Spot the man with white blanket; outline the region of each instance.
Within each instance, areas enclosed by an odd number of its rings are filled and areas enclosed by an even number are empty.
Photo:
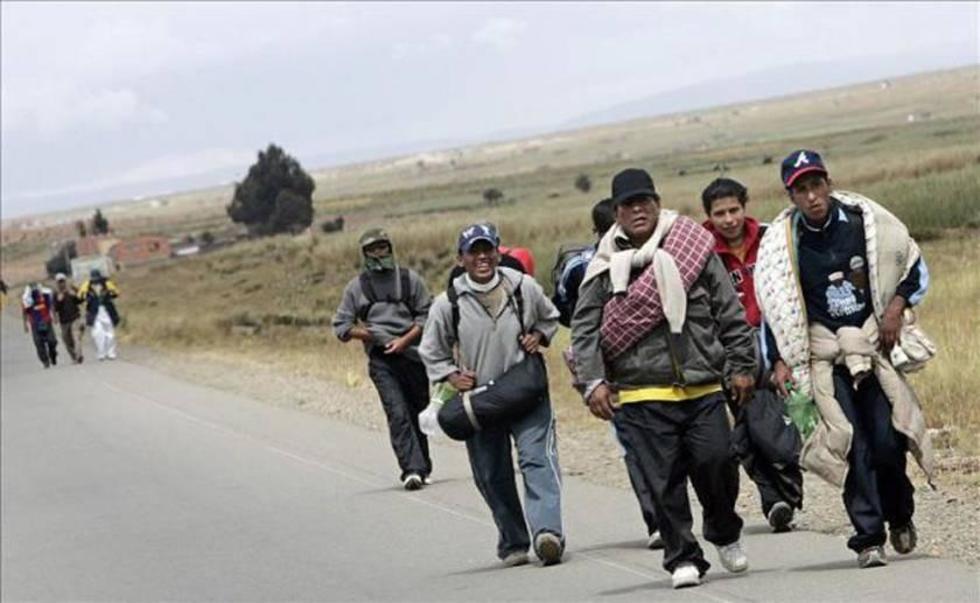
[[[906,474],[906,451],[911,451],[929,477],[932,473],[931,447],[918,399],[900,371],[915,370],[934,350],[915,325],[910,309],[925,296],[929,278],[928,269],[906,227],[882,206],[858,194],[835,190],[819,153],[798,149],[782,161],[781,176],[793,205],[778,215],[762,239],[755,274],[756,292],[768,330],[766,357],[772,365],[774,383],[785,393],[788,384],[813,397],[821,419],[804,443],[801,458],[803,467],[843,489],[843,502],[855,532],[848,542],[862,568],[885,565],[886,522],[894,551],[905,555],[915,548],[913,487]]]
[[[756,367],[754,339],[727,271],[714,252],[714,237],[693,220],[662,208],[649,173],[639,169],[626,169],[614,177],[611,189],[617,224],[604,235],[587,270],[572,320],[572,345],[576,372],[591,412],[603,420],[612,420],[622,443],[636,458],[653,494],[660,531],[665,547],[663,564],[676,588],[698,585],[709,565],[692,531],[692,520],[686,485],[689,478],[703,507],[704,537],[717,547],[721,562],[731,573],[747,571],[748,561],[739,541],[743,523],[734,508],[738,490],[738,468],[731,450],[731,434],[722,382],[726,381],[739,404],[751,399]]]

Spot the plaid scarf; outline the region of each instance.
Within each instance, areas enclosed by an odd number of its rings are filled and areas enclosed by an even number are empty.
[[[629,286],[625,295],[616,295],[605,303],[600,331],[603,354],[607,361],[614,359],[630,349],[645,337],[665,319],[664,309],[654,273],[654,264],[652,261]],[[664,240],[662,250],[672,256],[679,270],[685,295],[700,274],[713,250],[715,240],[709,232],[687,217],[679,216]]]

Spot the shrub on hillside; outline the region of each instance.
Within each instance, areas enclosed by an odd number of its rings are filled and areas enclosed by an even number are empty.
[[[574,185],[576,189],[583,193],[587,193],[591,190],[592,184],[590,177],[586,174],[582,173],[575,180]]]
[[[503,193],[498,189],[492,187],[484,190],[482,195],[484,200],[487,205],[493,206],[498,205],[501,201],[503,197]]]
[[[71,267],[70,260],[77,257],[76,245],[74,241],[69,241],[62,244],[58,249],[45,263],[45,269],[48,276],[53,277],[58,273],[63,273],[67,275],[71,273]]]
[[[252,234],[273,234],[283,232],[294,232],[310,226],[313,217],[312,194],[315,187],[314,181],[303,169],[298,161],[274,144],[270,144],[265,151],[260,151],[256,163],[251,166],[245,179],[236,185],[232,201],[227,207],[227,213],[234,222],[245,224]]]
[[[91,231],[96,235],[103,235],[109,233],[109,222],[103,215],[100,209],[96,209],[91,222]]]

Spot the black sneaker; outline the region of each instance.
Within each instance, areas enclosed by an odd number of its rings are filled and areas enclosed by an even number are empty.
[[[911,521],[907,524],[897,528],[892,528],[889,530],[890,534],[890,542],[894,550],[900,554],[909,554],[917,547],[917,532],[914,525]]]
[[[423,486],[423,481],[422,477],[417,474],[412,473],[405,476],[402,481],[403,486],[405,490],[410,491],[420,490]]]
[[[767,516],[768,522],[774,533],[786,532],[791,530],[791,525],[794,515],[793,509],[787,502],[779,501],[772,506]]]

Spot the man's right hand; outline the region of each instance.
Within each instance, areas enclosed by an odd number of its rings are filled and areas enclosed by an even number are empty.
[[[795,386],[795,381],[793,377],[792,371],[784,361],[781,359],[776,361],[773,367],[771,379],[777,390],[783,397],[789,397],[789,392],[786,386],[787,382]]]
[[[615,394],[608,384],[602,383],[594,389],[588,399],[588,406],[593,415],[604,420],[612,420],[615,411],[619,406]]]
[[[476,374],[472,371],[456,371],[450,375],[447,379],[454,388],[461,392],[469,391],[475,387],[476,381]]]

